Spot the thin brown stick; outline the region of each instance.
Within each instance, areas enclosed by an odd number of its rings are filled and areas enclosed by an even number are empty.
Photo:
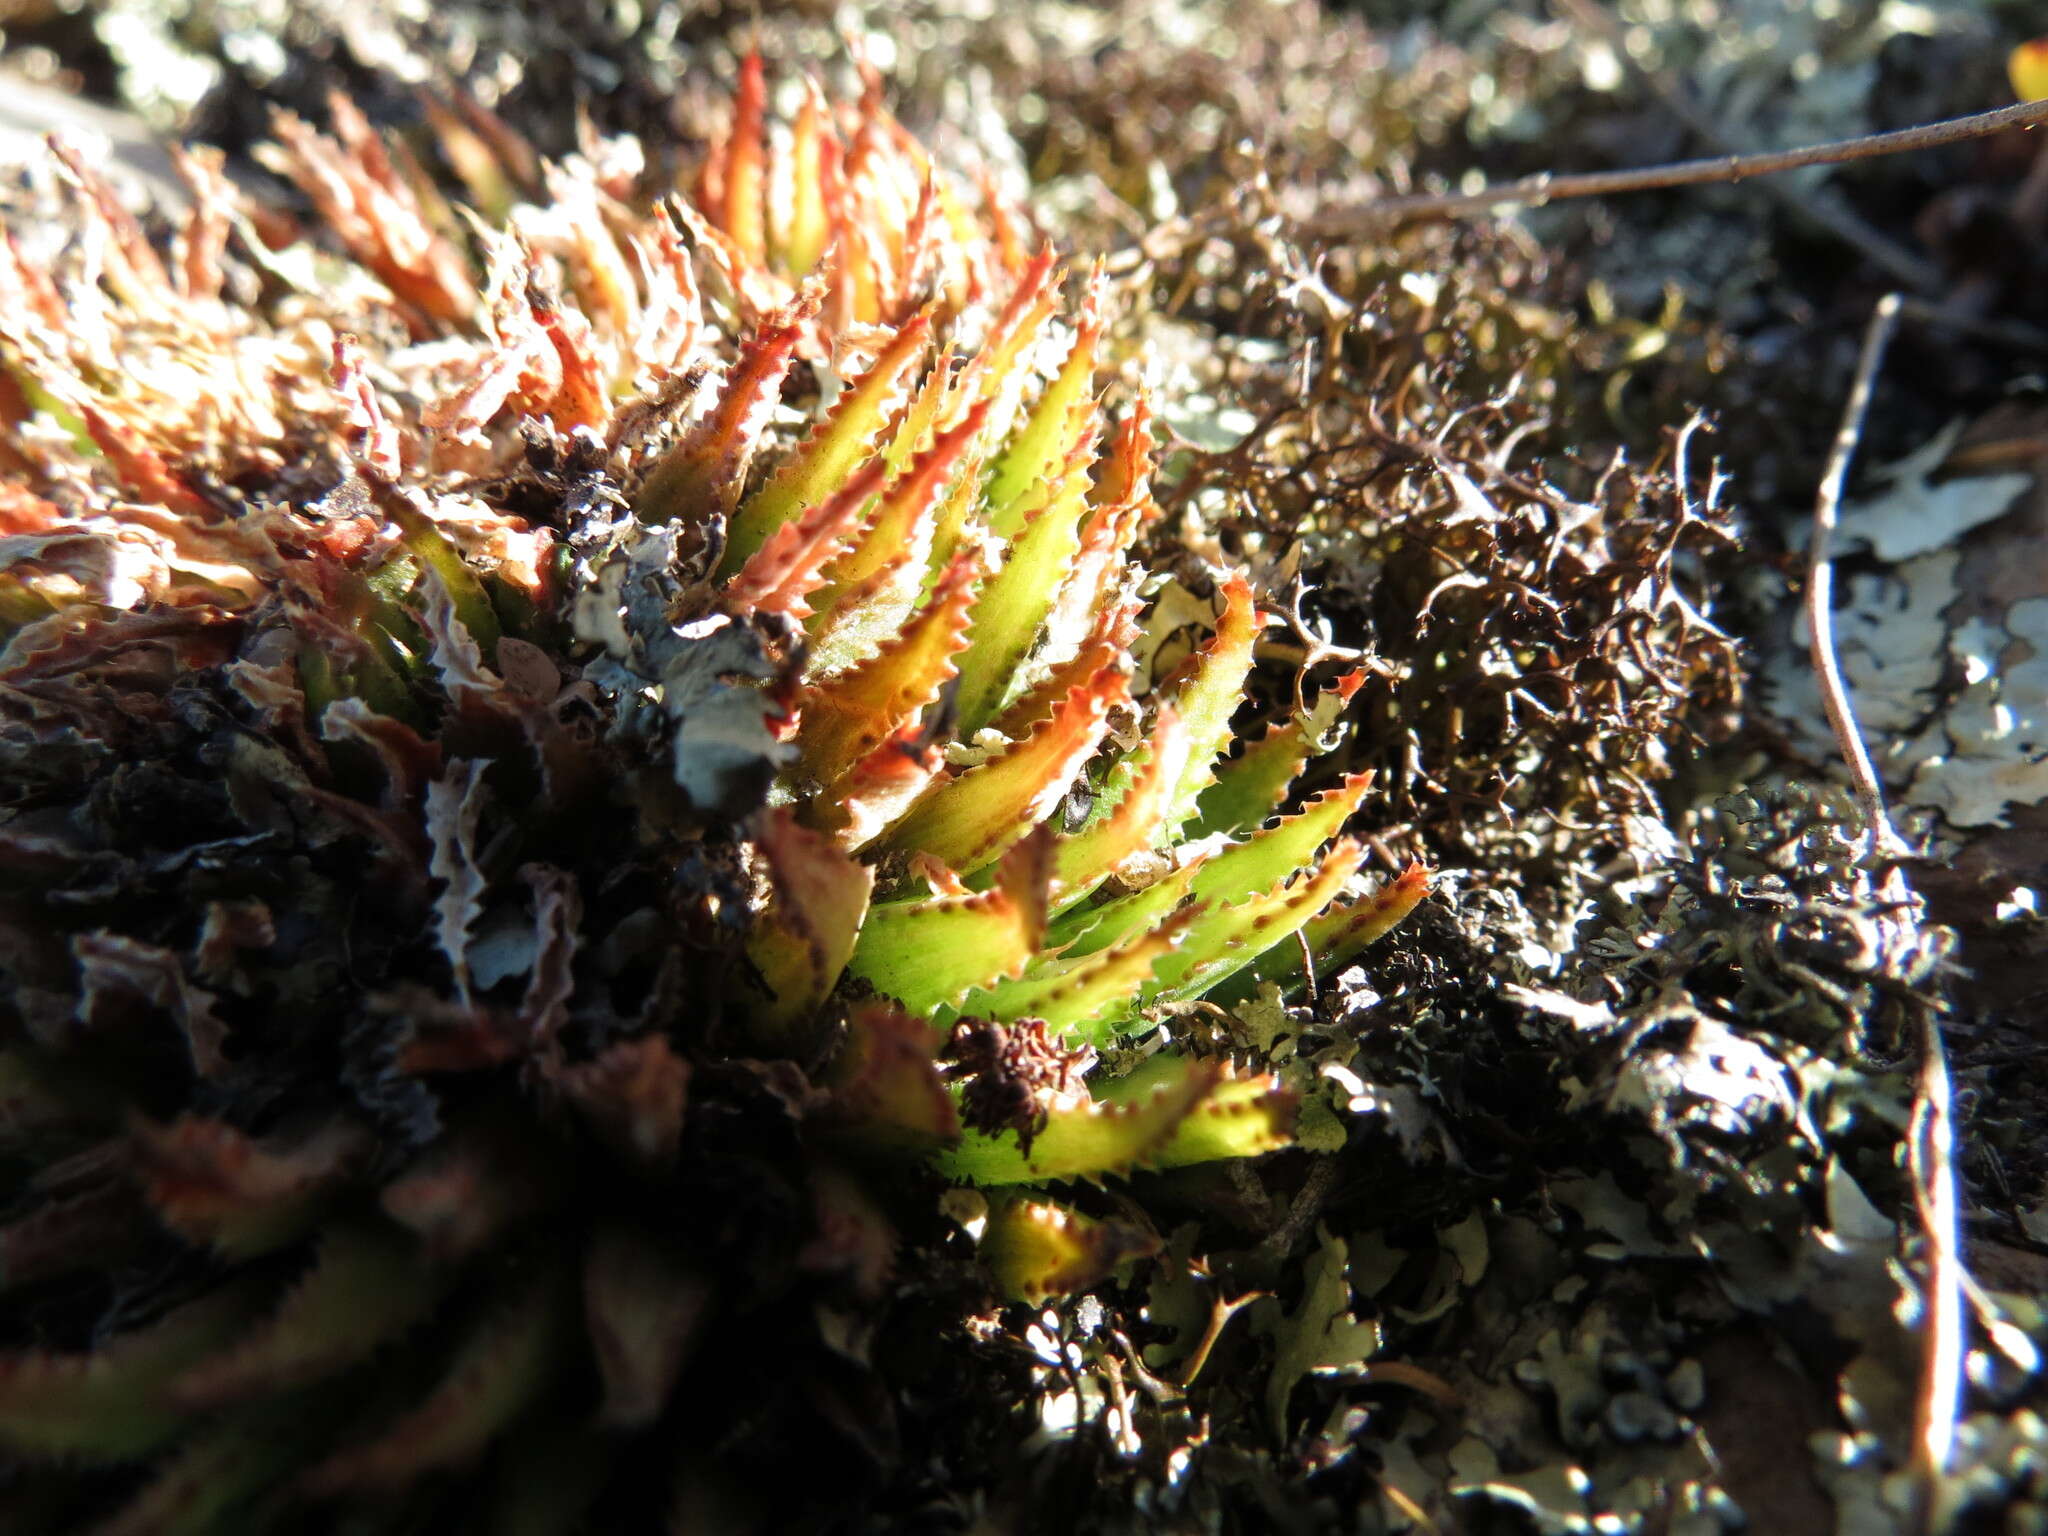
[[[1907,1141],[1909,1168],[1926,1255],[1924,1351],[1915,1408],[1914,1473],[1917,1529],[1926,1534],[1947,1527],[1944,1491],[1960,1407],[1965,1353],[1965,1272],[1960,1247],[1951,1081],[1937,1016],[1929,1009],[1921,1020],[1921,1061]],[[1879,301],[1867,328],[1850,393],[1817,495],[1813,519],[1806,600],[1812,660],[1828,717],[1868,827],[1873,852],[1897,856],[1910,851],[1890,821],[1881,786],[1862,739],[1836,659],[1832,629],[1830,543],[1837,526],[1841,497],[1885,352],[1907,300],[1892,292]],[[1878,894],[1894,911],[1918,910],[1903,869],[1896,864],[1885,873]]]
[[[1923,1021],[1922,1056],[1909,1132],[1908,1153],[1916,1204],[1926,1242],[1926,1349],[1916,1406],[1914,1465],[1920,1530],[1927,1533],[1946,1528],[1951,1514],[1943,1494],[1960,1409],[1965,1353],[1965,1289],[1968,1277],[1962,1262],[1955,1167],[1951,1082],[1937,1020],[1931,1011]]]
[[[1546,173],[1468,193],[1418,194],[1324,208],[1302,224],[1303,233],[1329,239],[1358,233],[1361,227],[1414,220],[1455,218],[1507,206],[1539,206],[1560,200],[1720,182],[1734,182],[1820,164],[1834,164],[1936,147],[2016,128],[2031,128],[2048,120],[2048,101],[2038,101],[1902,130],[1753,155],[1727,155],[1632,170],[1578,174]]]
[[[1903,305],[1902,295],[1889,293],[1880,300],[1867,327],[1855,375],[1816,498],[1811,533],[1805,607],[1810,637],[1810,655],[1829,723],[1842,754],[1875,851],[1896,854],[1907,851],[1888,817],[1882,787],[1863,743],[1837,659],[1833,634],[1831,543],[1839,521],[1840,502],[1880,367]]]
[[[1941,268],[1883,233],[1856,214],[1832,187],[1811,188],[1803,193],[1783,183],[1769,182],[1762,188],[1793,216],[1826,231],[1853,248],[1893,280],[1926,295],[1939,293],[1942,283]],[[1630,72],[1706,147],[1721,155],[1734,156],[1757,152],[1755,144],[1734,136],[1697,101],[1685,82],[1670,73],[1645,64],[1630,46],[1628,31],[1601,0],[1551,0],[1553,7],[1583,30],[1599,33]]]

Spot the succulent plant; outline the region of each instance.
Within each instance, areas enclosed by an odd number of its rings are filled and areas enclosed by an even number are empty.
[[[43,252],[19,229],[0,252],[0,533],[1,934],[0,1145],[16,1195],[0,1235],[0,1281],[20,1302],[0,1371],[9,1530],[572,1529],[587,1515],[726,1497],[703,1452],[736,1421],[819,1423],[855,1441],[870,1377],[819,1341],[815,1294],[875,1306],[889,1285],[907,1188],[1034,1185],[1263,1152],[1288,1141],[1295,1095],[1278,1077],[1162,1043],[1160,1019],[1205,994],[1342,966],[1421,899],[1421,870],[1354,897],[1364,849],[1340,834],[1367,787],[1355,776],[1289,809],[1356,677],[1232,751],[1262,621],[1245,577],[1219,571],[1212,633],[1166,676],[1138,663],[1152,440],[1142,397],[1113,424],[1095,390],[1110,320],[1099,284],[1064,324],[1055,259],[1023,255],[1015,221],[962,195],[868,94],[848,112],[811,91],[773,154],[760,65],[746,64],[733,121],[690,196],[647,208],[629,141],[542,167],[498,126],[440,142],[480,207],[523,188],[500,225],[457,214],[406,152],[337,100],[331,137],[281,117],[273,157],[319,216],[310,240],[242,200],[203,154],[181,156],[192,204],[165,252],[75,151],[56,150],[77,240]],[[1145,1226],[1028,1190],[997,1197],[980,1251],[1001,1292],[1032,1297],[1088,1284],[1157,1243]],[[722,1307],[753,1315],[744,1347],[705,1325]]]

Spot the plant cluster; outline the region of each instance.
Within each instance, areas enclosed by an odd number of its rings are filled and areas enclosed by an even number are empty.
[[[1359,684],[1352,675],[1233,754],[1236,715],[1265,622],[1242,575],[1218,571],[1209,636],[1170,672],[1139,664],[1153,449],[1142,396],[1112,426],[1095,391],[1103,296],[1063,324],[1054,257],[1027,257],[1000,205],[972,206],[868,92],[844,110],[807,93],[784,137],[767,132],[764,70],[748,60],[725,135],[682,198],[644,210],[632,141],[546,165],[485,119],[442,144],[495,228],[456,210],[341,97],[328,136],[285,114],[265,158],[300,187],[331,246],[276,238],[204,154],[180,156],[193,207],[163,249],[76,151],[56,151],[80,239],[48,268],[6,247],[7,613],[8,1146],[22,1179],[0,1252],[25,1325],[0,1386],[5,1442],[48,1470],[17,1479],[14,1528],[206,1531],[332,1518],[505,1520],[556,1529],[682,1472],[675,1500],[728,1497],[685,1446],[740,1368],[708,1320],[736,1306],[792,1353],[793,1410],[756,1384],[774,1426],[856,1413],[801,1308],[811,1290],[872,1308],[889,1289],[921,1160],[955,1180],[1006,1187],[1257,1154],[1288,1142],[1298,1094],[1276,1076],[1171,1045],[1161,1021],[1239,975],[1294,982],[1339,969],[1422,898],[1419,867],[1374,894],[1347,894],[1367,850],[1339,833],[1367,788],[1360,774],[1296,807],[1289,788]],[[1092,1215],[1040,1194],[1004,1197],[972,1223],[997,1290],[1032,1297],[1079,1288],[1159,1243],[1141,1212]],[[137,1468],[119,1497],[62,1464]],[[720,1386],[677,1389],[698,1354]]]
[[[331,48],[290,46],[312,9],[201,0],[154,10],[231,85],[200,112],[230,152],[184,156],[185,211],[142,224],[76,155],[9,189],[0,310],[0,766],[1,1518],[10,1530],[967,1529],[995,1517],[1078,1530],[1287,1530],[1895,1528],[1911,1491],[1917,1257],[1903,1052],[1939,1006],[1945,936],[1873,890],[1846,813],[1826,796],[1725,793],[1757,772],[1729,614],[1741,529],[1710,456],[1735,440],[1682,419],[1728,354],[1677,309],[1632,320],[1515,226],[1371,226],[1312,247],[1295,230],[1505,143],[1526,25],[1489,26],[1493,79],[1463,50],[1308,6],[886,7],[863,22],[888,88],[804,9],[364,7]],[[1972,1403],[1942,1498],[1978,1516],[2039,1492],[2024,1254],[1980,1242]]]

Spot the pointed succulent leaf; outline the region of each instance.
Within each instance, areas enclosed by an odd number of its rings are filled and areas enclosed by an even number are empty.
[[[921,314],[899,329],[861,378],[849,385],[815,432],[733,518],[723,569],[728,574],[737,571],[779,528],[833,494],[872,450],[901,396],[903,377],[922,355],[929,339],[930,316]]]
[[[827,1121],[858,1140],[889,1147],[925,1151],[951,1143],[959,1134],[958,1108],[940,1078],[936,1062],[939,1038],[929,1022],[887,1002],[870,1002],[855,1009],[848,1020],[846,1041],[835,1064]]]
[[[703,1273],[648,1232],[627,1226],[605,1226],[592,1238],[585,1259],[583,1279],[584,1315],[604,1384],[603,1422],[616,1428],[640,1427],[651,1423],[664,1409],[691,1347],[707,1320],[713,1287]]]
[[[819,296],[808,291],[790,305],[765,319],[730,367],[719,400],[706,420],[670,449],[648,472],[632,502],[641,523],[698,522],[710,514],[728,512],[738,497],[752,456],[780,395],[782,382],[807,324],[815,314]],[[731,562],[736,570],[744,555]]]
[[[759,51],[750,50],[743,60],[733,108],[733,118],[723,157],[723,194],[720,224],[749,264],[759,267],[766,263],[767,206],[767,167],[763,121],[766,97],[765,73]]]
[[[1187,863],[1164,874],[1143,887],[1094,906],[1078,906],[1065,913],[1051,929],[1049,947],[1068,957],[1092,955],[1162,925],[1187,899],[1203,861],[1198,854]]]
[[[989,525],[998,538],[1011,539],[1023,528],[1032,487],[1057,477],[1063,467],[1088,453],[1099,426],[1099,412],[1090,393],[1103,323],[1098,305],[1092,294],[1064,363],[993,467],[987,498]]]
[[[1049,815],[1103,737],[1109,712],[1128,698],[1128,680],[1121,671],[1105,670],[1087,686],[1072,689],[1058,709],[1026,736],[985,761],[936,781],[889,831],[881,846],[896,850],[928,853],[967,875],[987,866]]]
[[[1368,896],[1333,905],[1304,925],[1301,931],[1318,979],[1336,974],[1407,917],[1428,893],[1429,873],[1421,864],[1410,863],[1402,873]],[[1300,944],[1284,943],[1274,946],[1211,994],[1218,1002],[1236,1002],[1252,996],[1261,982],[1272,981],[1285,987],[1302,982],[1303,957]]]
[[[370,1136],[359,1126],[339,1121],[297,1142],[259,1142],[220,1122],[187,1116],[165,1127],[139,1120],[131,1137],[136,1171],[148,1200],[166,1225],[192,1242],[207,1244],[225,1258],[243,1258],[274,1250],[302,1235],[318,1216],[330,1192],[353,1173],[370,1150]]]
[[[390,1227],[364,1225],[334,1228],[327,1234],[312,1267],[268,1317],[232,1346],[184,1371],[171,1386],[172,1400],[188,1408],[201,1408],[257,1395],[283,1392],[325,1378],[359,1361],[418,1322],[437,1301],[441,1288],[425,1263],[418,1243]]]
[[[166,1388],[182,1372],[213,1354],[244,1326],[250,1299],[246,1291],[230,1287],[193,1302],[145,1329],[118,1337],[85,1354],[62,1354],[33,1351],[0,1356],[0,1443],[24,1456],[104,1462],[135,1458],[177,1435],[190,1416],[170,1399]]]
[[[1172,1073],[1149,1081],[1145,1089],[1122,1100],[1082,1100],[1049,1106],[1046,1121],[1026,1154],[1016,1133],[965,1132],[958,1145],[938,1154],[934,1164],[948,1177],[984,1184],[1012,1184],[1095,1177],[1151,1165],[1171,1142],[1187,1117],[1225,1082],[1228,1070],[1219,1061],[1179,1061]]]
[[[440,581],[459,621],[482,656],[495,655],[501,631],[495,609],[481,579],[428,516],[400,495],[389,493],[380,499],[380,508],[400,528],[402,546],[417,559],[423,571],[431,571]]]
[[[1197,908],[1184,906],[1158,927],[1084,958],[1046,960],[1033,965],[1022,977],[969,996],[961,1005],[961,1013],[1004,1021],[1028,1018],[1041,1019],[1056,1031],[1073,1030],[1075,1038],[1092,1041],[1110,1032],[1087,1027],[1099,1020],[1117,1018],[1128,1011],[1153,980],[1156,962],[1172,950]]]
[[[786,227],[782,241],[783,272],[793,277],[810,272],[821,260],[830,241],[832,212],[827,202],[841,150],[830,123],[829,110],[816,81],[806,77],[804,95],[793,125],[790,153],[791,194]]]
[[[1232,905],[1206,904],[1190,925],[1179,949],[1159,962],[1155,995],[1148,1002],[1196,998],[1298,931],[1335,898],[1366,857],[1364,847],[1346,838],[1334,846],[1312,872]]]
[[[1111,807],[1076,833],[1059,839],[1055,849],[1055,911],[1086,897],[1125,860],[1152,847],[1165,812],[1167,793],[1179,781],[1187,750],[1187,735],[1172,704],[1161,704],[1148,742],[1111,773],[1105,793]]]
[[[1290,785],[1316,750],[1327,746],[1331,725],[1365,679],[1364,669],[1355,669],[1339,679],[1305,711],[1274,727],[1217,770],[1215,782],[1200,794],[1200,817],[1189,830],[1190,837],[1221,833],[1240,834],[1251,831],[1281,807]]]
[[[1101,1282],[1123,1263],[1157,1254],[1161,1245],[1156,1235],[1125,1221],[1090,1217],[1053,1201],[1016,1198],[1002,1202],[991,1211],[978,1250],[1004,1298],[1038,1304],[1050,1296],[1070,1294]]]
[[[802,773],[829,786],[858,761],[910,725],[927,706],[937,701],[946,682],[954,675],[954,658],[964,645],[968,610],[972,604],[980,565],[971,553],[955,559],[923,608],[872,656],[804,691],[798,741]]]
[[[957,410],[964,412],[973,402],[986,401],[990,404],[989,431],[996,440],[1008,440],[1030,373],[1030,357],[1055,309],[1059,276],[1053,251],[1048,246],[1026,266],[982,348],[969,361],[959,377],[954,397]]]
[[[1127,674],[1131,671],[1131,643],[1137,632],[1135,619],[1140,605],[1134,600],[1104,606],[1093,613],[1090,625],[1074,645],[1053,644],[1050,624],[1038,654],[1033,659],[1031,671],[1037,680],[1014,696],[989,727],[999,735],[1013,740],[1026,736],[1033,727],[1052,714],[1073,688],[1085,686],[1107,670]],[[1056,655],[1061,649],[1069,651],[1062,659]]]
[[[1300,1095],[1268,1073],[1244,1077],[1227,1073],[1176,1127],[1172,1135],[1150,1158],[1151,1167],[1168,1168],[1233,1158],[1258,1156],[1291,1144]],[[1165,1050],[1154,1055],[1126,1077],[1108,1081],[1098,1093],[1104,1101],[1136,1102],[1185,1071],[1187,1059]]]
[[[985,406],[977,406],[961,423],[939,437],[888,488],[859,535],[827,568],[813,602],[820,620],[813,628],[815,640],[807,671],[811,678],[830,677],[879,649],[900,631],[919,599],[932,554],[943,493],[985,418]]]
[[[426,1398],[368,1441],[337,1451],[307,1473],[304,1484],[311,1494],[397,1490],[430,1472],[471,1462],[546,1386],[564,1352],[561,1321],[564,1288],[560,1274],[551,1271],[525,1281],[488,1306],[471,1329],[439,1383]]]
[[[723,600],[735,613],[756,610],[802,619],[812,614],[809,598],[823,579],[823,569],[849,542],[861,517],[883,482],[888,466],[876,457],[835,490],[774,529],[723,590]]]
[[[1084,474],[1078,461],[1072,461],[1034,490],[1020,531],[1005,552],[1000,566],[989,579],[974,609],[967,650],[959,662],[960,680],[956,701],[962,732],[970,735],[991,721],[1008,700],[1022,667],[1056,602],[1080,547],[1079,519],[1086,508]]]
[[[750,932],[747,953],[770,991],[761,1015],[770,1028],[786,1028],[809,1018],[824,1001],[846,966],[867,911],[874,880],[873,870],[841,852],[828,836],[798,826],[791,811],[776,808],[757,818],[754,835],[772,887],[769,904]]]
[[[1019,840],[1002,861],[995,884],[986,890],[874,904],[856,942],[848,971],[915,1011],[951,1004],[968,990],[1019,974],[1044,942],[1051,836],[1043,830]]]
[[[857,850],[873,842],[890,824],[899,819],[944,769],[943,752],[914,721],[861,758],[805,808],[807,823],[831,831],[844,847]]]
[[[1342,784],[1315,797],[1299,812],[1208,858],[1191,887],[1196,899],[1221,904],[1233,903],[1268,889],[1311,864],[1316,850],[1333,837],[1357,808],[1372,783],[1371,772],[1349,775]]]
[[[1184,720],[1190,747],[1179,779],[1169,795],[1161,830],[1170,836],[1195,814],[1200,794],[1211,782],[1215,765],[1228,750],[1231,739],[1230,719],[1243,699],[1259,624],[1248,583],[1235,573],[1222,584],[1225,605],[1213,636],[1161,687],[1162,696],[1172,701]]]

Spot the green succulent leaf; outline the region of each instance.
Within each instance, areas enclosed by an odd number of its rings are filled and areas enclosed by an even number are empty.
[[[1007,543],[1000,566],[989,579],[973,611],[967,650],[960,659],[956,703],[962,732],[970,736],[993,720],[1015,688],[1019,672],[1055,605],[1081,547],[1081,517],[1087,509],[1085,463],[1078,455],[1038,483],[1025,505],[1016,536]]]
[[[471,1462],[544,1389],[564,1351],[563,1307],[565,1287],[560,1272],[551,1270],[506,1286],[469,1331],[439,1383],[426,1398],[369,1439],[334,1453],[306,1474],[306,1487],[315,1494],[398,1490],[426,1473]]]
[[[1085,685],[1071,689],[1064,700],[1026,736],[1007,745],[985,761],[938,779],[890,829],[880,845],[884,848],[930,855],[964,874],[972,874],[996,860],[1051,814],[1066,787],[1099,745],[1111,710],[1128,697],[1128,679],[1120,672],[1106,669]]]
[[[337,1227],[326,1234],[312,1268],[257,1328],[221,1353],[194,1364],[170,1385],[173,1401],[195,1409],[297,1387],[331,1375],[359,1361],[418,1322],[438,1300],[444,1284],[428,1267],[415,1240],[391,1227],[367,1224]]]
[[[1199,818],[1189,830],[1190,836],[1248,833],[1281,808],[1290,787],[1314,751],[1332,746],[1331,729],[1342,710],[1364,681],[1364,670],[1352,670],[1321,694],[1308,709],[1277,725],[1216,771],[1215,782],[1199,796]]]
[[[1222,583],[1224,606],[1214,634],[1161,688],[1162,695],[1173,703],[1182,719],[1189,744],[1179,778],[1169,791],[1162,819],[1162,836],[1177,833],[1196,813],[1201,795],[1213,779],[1215,765],[1228,751],[1232,739],[1231,720],[1242,701],[1260,625],[1247,581],[1234,573]]]
[[[1157,1254],[1161,1245],[1156,1235],[1127,1221],[1091,1217],[1051,1200],[1015,1198],[999,1202],[991,1211],[978,1250],[1003,1297],[1037,1304],[1049,1296],[1079,1292],[1106,1278],[1123,1263]]]
[[[1015,539],[1029,517],[1033,488],[1065,476],[1076,459],[1089,453],[1093,436],[1099,427],[1099,415],[1090,397],[1103,321],[1093,302],[1081,320],[1063,366],[1038,399],[1029,417],[994,464],[987,496],[989,526],[999,539]]]
[[[899,329],[860,379],[849,385],[816,431],[733,518],[722,573],[730,575],[764,546],[773,533],[805,510],[826,500],[849,479],[884,430],[900,398],[903,376],[924,353],[930,334],[930,316],[921,314]]]
[[[1420,864],[1412,864],[1369,896],[1333,904],[1304,924],[1301,933],[1318,979],[1335,975],[1404,920],[1428,894],[1429,874]],[[1302,944],[1278,943],[1250,965],[1209,993],[1219,1002],[1234,1003],[1255,994],[1260,983],[1271,981],[1287,986],[1302,982]]]
[[[1234,1078],[1225,1063],[1164,1055],[1150,1071],[1104,1090],[1112,1097],[1048,1106],[1046,1122],[1026,1151],[1017,1133],[965,1132],[958,1145],[937,1155],[935,1165],[947,1176],[979,1184],[1002,1185],[1097,1177],[1141,1167],[1155,1167],[1260,1153],[1285,1144],[1292,1127],[1292,1097],[1267,1080]]]
[[[189,1412],[174,1401],[168,1389],[179,1376],[220,1349],[244,1326],[250,1299],[246,1289],[230,1286],[175,1311],[148,1328],[117,1337],[86,1354],[63,1354],[32,1351],[0,1358],[0,1443],[25,1456],[104,1462],[134,1459],[175,1437],[189,1422]]]
[[[968,991],[1020,973],[1044,941],[1051,835],[1043,831],[1017,843],[1004,860],[996,883],[984,892],[961,890],[927,898],[875,903],[858,937],[848,969],[879,992],[919,1011],[951,1004]]]

